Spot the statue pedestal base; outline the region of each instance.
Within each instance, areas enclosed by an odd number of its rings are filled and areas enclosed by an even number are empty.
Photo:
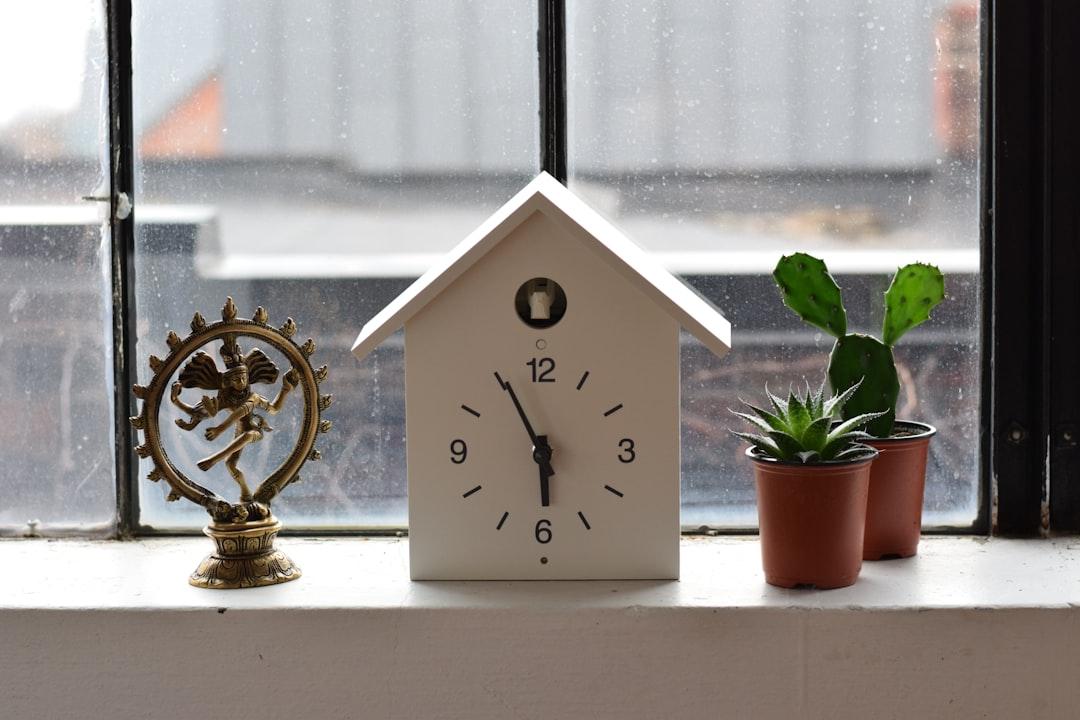
[[[216,543],[216,551],[204,559],[189,579],[190,584],[198,587],[214,589],[234,589],[278,584],[299,578],[302,572],[284,553],[274,547],[274,540],[281,528],[281,523],[272,515],[265,520],[248,523],[221,524],[213,523],[204,528],[204,533]]]

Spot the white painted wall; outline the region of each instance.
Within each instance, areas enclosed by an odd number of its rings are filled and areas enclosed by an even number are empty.
[[[440,610],[350,612],[346,610],[280,612],[242,611],[103,612],[9,613],[2,626],[3,718],[222,718],[233,716],[271,718],[670,718],[674,717],[831,718],[1075,718],[1080,616],[1076,610],[913,611],[852,614],[844,611],[713,612],[707,609],[661,613],[628,608],[543,613],[524,621],[520,614],[473,609],[450,614]]]

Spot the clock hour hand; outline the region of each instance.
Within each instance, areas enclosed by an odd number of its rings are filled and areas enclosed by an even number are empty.
[[[549,479],[554,473],[550,463],[552,452],[550,445],[548,443],[546,435],[541,435],[537,437],[537,445],[534,446],[533,455],[533,459],[538,463],[540,485],[541,505],[547,508],[550,504]]]

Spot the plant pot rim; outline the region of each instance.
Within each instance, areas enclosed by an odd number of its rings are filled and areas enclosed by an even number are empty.
[[[894,431],[899,428],[905,428],[914,432],[912,434],[898,435],[894,434],[884,438],[871,438],[863,442],[886,443],[903,442],[915,440],[920,440],[932,437],[937,434],[937,429],[930,424],[916,421],[906,420],[896,420],[894,424]]]
[[[745,454],[753,462],[771,466],[776,466],[788,468],[795,468],[812,470],[816,468],[827,469],[834,469],[858,465],[872,462],[878,456],[880,451],[870,446],[859,443],[854,443],[864,449],[863,454],[854,459],[834,460],[811,463],[806,463],[781,460],[764,455],[757,447],[751,446],[746,449]]]

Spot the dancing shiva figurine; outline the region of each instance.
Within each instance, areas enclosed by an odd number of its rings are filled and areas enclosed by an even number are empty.
[[[226,336],[220,350],[226,370],[220,373],[214,360],[206,352],[199,352],[183,366],[178,381],[171,385],[170,401],[190,416],[188,420],[176,419],[176,425],[189,432],[206,419],[212,418],[224,410],[229,414],[221,424],[205,429],[206,440],[213,441],[234,425],[234,439],[223,449],[196,463],[204,473],[223,459],[230,475],[240,487],[240,501],[252,501],[252,494],[238,465],[243,449],[248,445],[262,440],[265,433],[273,430],[256,410],[264,410],[273,416],[280,412],[287,396],[299,380],[295,369],[285,374],[280,391],[272,402],[252,390],[253,383],[275,384],[279,373],[277,366],[259,348],[243,355],[234,335]],[[193,407],[179,398],[184,387],[218,391],[216,396],[205,396]]]
[[[218,551],[208,556],[190,578],[191,585],[212,588],[237,588],[280,583],[299,577],[301,571],[273,543],[282,524],[271,513],[270,501],[288,485],[299,480],[299,471],[305,462],[322,457],[314,445],[317,434],[330,431],[331,423],[320,416],[332,403],[332,395],[321,395],[319,386],[327,377],[326,365],[314,370],[308,360],[316,348],[312,338],[300,345],[291,340],[298,326],[290,317],[280,329],[268,325],[268,312],[259,306],[251,320],[238,318],[236,304],[228,297],[219,323],[209,323],[197,312],[191,323],[192,333],[184,340],[171,331],[166,341],[171,353],[164,359],[151,355],[149,363],[154,375],[149,386],[134,385],[133,394],[144,401],[140,414],[131,418],[132,427],[145,433],[145,442],[135,452],[154,464],[147,477],[154,482],[164,479],[171,487],[167,500],[187,499],[204,507],[212,518],[204,532],[215,541]],[[226,444],[196,464],[204,474],[222,462],[239,489],[239,502],[231,502],[189,478],[173,464],[163,444],[159,417],[167,387],[169,402],[188,417],[175,419],[175,425],[188,433],[206,422],[203,437],[212,443],[232,429],[232,437]],[[279,467],[253,489],[239,465],[245,448],[261,441],[272,428],[262,413],[277,416],[295,390],[302,394],[302,417],[297,439],[290,454]],[[284,374],[262,350],[255,347],[245,354],[239,340],[243,337],[254,338],[284,355],[290,367]],[[276,385],[280,377],[281,385],[272,400],[255,391],[253,385]],[[193,405],[181,396],[186,389],[210,391]],[[203,348],[218,342],[222,367]]]

